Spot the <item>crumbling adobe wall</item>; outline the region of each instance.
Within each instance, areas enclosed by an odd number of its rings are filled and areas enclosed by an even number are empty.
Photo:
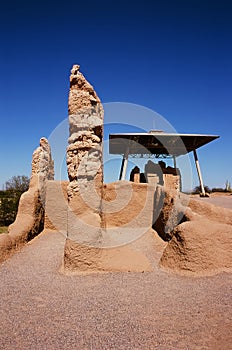
[[[0,259],[3,260],[9,256],[13,251],[39,234],[44,229],[44,207],[46,195],[46,181],[54,178],[54,165],[52,160],[50,147],[47,139],[43,137],[40,140],[40,146],[34,151],[32,159],[32,169],[29,187],[28,191],[22,194],[19,203],[18,210],[15,222],[9,226],[8,234],[0,235]]]
[[[157,221],[153,226],[162,238],[169,241],[160,260],[160,266],[179,274],[188,275],[209,275],[224,271],[232,271],[232,210],[218,207],[208,203],[201,202],[191,199],[187,206],[185,197],[179,194],[174,194],[173,191],[167,191],[159,189],[160,198],[162,209],[159,217]]]
[[[230,225],[213,222],[202,216],[200,219],[192,221],[183,222],[174,229],[173,236],[164,251],[160,261],[160,265],[165,268],[180,274],[187,275],[209,275],[225,271],[232,272],[232,226]]]
[[[102,219],[105,225],[99,237],[94,230],[99,225],[97,216],[94,218],[93,214],[90,214],[90,209],[80,196],[76,195],[76,206],[74,211],[76,216],[76,227],[73,220],[73,227],[69,226],[70,231],[65,245],[64,258],[64,267],[63,271],[68,274],[115,271],[130,271],[139,272],[152,270],[152,261],[149,259],[145,250],[151,251],[152,247],[148,247],[152,239],[151,227],[152,223],[152,210],[154,191],[154,187],[147,184],[142,184],[132,183],[128,181],[120,181],[113,183],[104,185],[102,203]],[[75,227],[83,231],[76,238],[72,233]],[[74,213],[69,213],[69,215],[74,215]],[[140,243],[134,244],[139,240]],[[150,238],[148,244],[148,235]]]
[[[143,271],[148,269],[149,263],[145,257],[135,251],[131,252],[129,247],[113,248],[116,244],[114,240],[114,232],[107,229],[106,218],[103,214],[103,200],[105,190],[103,188],[103,166],[102,151],[103,129],[103,108],[99,98],[93,88],[80,72],[78,65],[74,65],[71,71],[70,80],[70,87],[68,107],[69,115],[69,127],[70,133],[67,150],[67,166],[69,179],[69,183],[67,191],[68,195],[67,228],[67,238],[64,251],[64,271],[68,272],[72,271],[76,272],[109,271],[115,270],[120,271],[126,271],[131,270],[133,265],[132,261],[140,261],[139,269]],[[105,248],[106,245],[111,248],[113,249]],[[122,261],[118,257],[124,257]]]

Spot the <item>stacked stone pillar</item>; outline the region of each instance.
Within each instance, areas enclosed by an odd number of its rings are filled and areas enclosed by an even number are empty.
[[[70,86],[68,107],[69,117],[69,135],[67,151],[67,167],[69,180],[68,191],[69,206],[67,215],[68,219],[67,231],[68,239],[81,244],[93,246],[100,244],[101,236],[101,216],[102,196],[103,174],[102,165],[103,167],[102,152],[103,126],[103,108],[100,100],[93,88],[79,70],[80,66],[74,65],[71,71],[70,80]]]

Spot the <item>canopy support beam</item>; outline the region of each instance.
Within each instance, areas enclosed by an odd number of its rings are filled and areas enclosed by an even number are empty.
[[[206,195],[204,187],[203,182],[200,166],[197,154],[196,149],[193,150],[195,162],[198,175],[200,187],[201,188],[201,192],[202,196],[204,196],[205,198]]]
[[[125,180],[127,168],[128,162],[129,149],[127,149],[123,156],[120,172],[119,180]]]
[[[174,168],[177,169],[176,156],[174,154],[173,156]]]

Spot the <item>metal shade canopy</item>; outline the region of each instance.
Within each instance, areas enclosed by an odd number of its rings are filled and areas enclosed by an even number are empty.
[[[171,133],[159,132],[153,131],[155,132],[143,133],[133,133],[111,134],[109,136],[109,154],[126,154],[130,155],[143,154],[165,155],[180,156],[195,150],[204,145],[220,137],[219,136],[213,135],[189,134],[183,134]]]

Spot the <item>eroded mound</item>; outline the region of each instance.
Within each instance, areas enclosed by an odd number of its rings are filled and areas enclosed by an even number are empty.
[[[213,274],[223,271],[232,271],[232,211],[228,209],[220,208],[213,205],[195,200],[191,200],[189,204],[190,209],[188,212],[188,221],[182,223],[176,226],[172,233],[172,238],[165,249],[160,261],[160,265],[173,271],[182,274],[206,275]]]

